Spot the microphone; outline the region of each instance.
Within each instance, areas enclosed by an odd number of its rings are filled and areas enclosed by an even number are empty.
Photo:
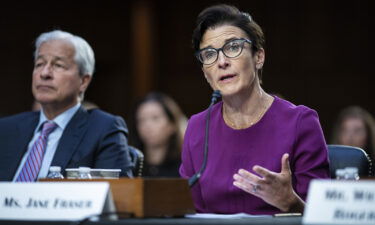
[[[212,94],[211,98],[211,102],[208,108],[208,111],[206,117],[205,135],[204,152],[204,157],[202,165],[199,171],[196,173],[191,177],[190,177],[188,181],[189,187],[192,187],[198,180],[201,176],[205,169],[207,163],[208,145],[209,128],[210,118],[211,111],[212,107],[221,96],[220,92],[219,90],[215,90]]]

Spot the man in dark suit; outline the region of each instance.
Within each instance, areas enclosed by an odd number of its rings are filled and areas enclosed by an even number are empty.
[[[41,105],[42,109],[38,112],[27,112],[0,119],[0,181],[20,181],[21,176],[28,177],[30,181],[45,177],[50,166],[59,166],[63,169],[84,166],[94,168],[102,168],[121,169],[121,176],[132,176],[132,169],[134,165],[131,162],[127,142],[128,131],[124,120],[120,117],[109,114],[98,109],[86,110],[81,105],[84,93],[92,79],[95,61],[92,49],[84,39],[63,31],[57,30],[41,34],[36,41],[35,60],[32,82],[32,90],[34,97]],[[51,122],[54,129],[41,141],[44,130],[44,125]],[[34,177],[29,174],[36,173]]]

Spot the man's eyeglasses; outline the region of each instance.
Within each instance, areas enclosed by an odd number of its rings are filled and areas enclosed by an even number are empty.
[[[209,65],[214,63],[218,60],[219,51],[222,51],[225,56],[229,58],[233,58],[239,56],[242,52],[244,45],[246,42],[250,44],[252,43],[251,41],[247,39],[242,38],[240,39],[235,39],[226,43],[220,48],[205,48],[198,51],[197,50],[196,56],[200,62],[204,64],[205,65]]]

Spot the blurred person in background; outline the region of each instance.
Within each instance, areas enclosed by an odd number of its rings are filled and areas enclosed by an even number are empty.
[[[180,164],[180,156],[183,137],[186,127],[187,119],[178,105],[172,98],[162,93],[156,92],[152,92],[139,101],[135,108],[133,123],[135,123],[131,132],[132,137],[130,141],[132,145],[139,149],[144,153],[145,159],[143,172],[143,176],[148,177],[179,177],[178,169]]]
[[[336,144],[353,146],[361,148],[366,151],[366,152],[374,162],[375,156],[375,121],[373,117],[369,112],[362,108],[358,106],[349,106],[341,110],[333,127],[332,131],[331,144]]]

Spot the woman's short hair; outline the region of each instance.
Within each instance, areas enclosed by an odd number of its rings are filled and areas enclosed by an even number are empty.
[[[58,30],[43,33],[36,39],[35,44],[34,60],[36,60],[41,45],[45,42],[53,40],[63,40],[67,41],[72,44],[75,50],[75,61],[79,68],[79,72],[81,76],[88,74],[88,75],[92,76],[94,72],[95,62],[94,53],[90,45],[84,39],[80,37],[64,31]]]
[[[248,36],[252,43],[253,54],[263,47],[265,43],[265,38],[263,32],[261,28],[252,18],[249,13],[242,12],[237,8],[233,6],[224,4],[220,4],[209,7],[203,10],[198,16],[196,24],[197,25],[193,32],[192,43],[193,41],[193,47],[195,51],[199,50],[200,45],[203,36],[208,29],[223,25],[229,25],[237,27],[244,31]]]

